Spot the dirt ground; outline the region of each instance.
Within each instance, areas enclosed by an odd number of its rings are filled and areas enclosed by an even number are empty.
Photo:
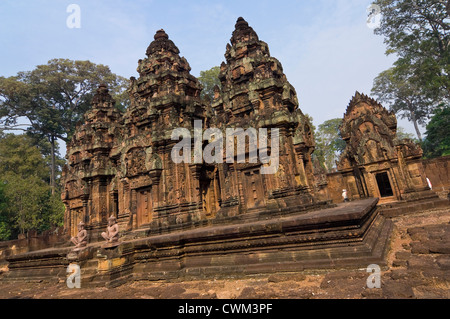
[[[116,288],[91,288],[69,289],[65,282],[51,283],[14,283],[0,282],[0,298],[5,299],[29,298],[36,299],[201,299],[363,299],[369,298],[386,299],[406,298],[411,299],[450,299],[450,208],[445,209],[433,210],[394,218],[394,228],[391,239],[390,248],[387,258],[388,264],[387,269],[381,269],[381,288],[367,288],[367,280],[370,274],[365,269],[349,269],[326,271],[311,271],[292,274],[280,274],[247,278],[232,278],[225,280],[206,280],[168,283],[164,282],[131,282]]]

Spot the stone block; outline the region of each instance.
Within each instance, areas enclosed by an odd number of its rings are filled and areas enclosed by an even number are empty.
[[[414,254],[427,254],[430,252],[429,249],[428,245],[425,244],[427,243],[419,242],[412,242],[410,243],[411,249],[411,253]]]
[[[450,254],[450,242],[432,241],[428,245],[430,253],[445,254]]]
[[[399,280],[394,281],[392,280],[386,280],[382,285],[383,297],[389,299],[411,299],[416,297],[412,288],[407,281]]]
[[[444,255],[436,257],[436,262],[437,264],[441,269],[449,271],[450,269],[450,255]]]

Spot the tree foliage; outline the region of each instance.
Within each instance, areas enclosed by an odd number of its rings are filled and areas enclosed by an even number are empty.
[[[0,128],[11,130],[23,130],[35,135],[39,139],[46,138],[50,144],[51,174],[50,180],[53,192],[55,191],[57,170],[57,140],[60,139],[66,142],[70,140],[78,122],[82,119],[85,112],[90,108],[90,104],[96,90],[101,83],[107,84],[115,98],[119,101],[119,107],[124,108],[128,102],[125,92],[128,82],[125,78],[118,76],[110,71],[109,67],[102,65],[97,65],[89,61],[74,61],[66,59],[52,59],[45,65],[39,65],[33,71],[20,72],[15,76],[7,78],[0,76]],[[28,123],[23,124],[23,117]]]
[[[208,97],[212,100],[214,97],[214,88],[216,85],[221,88],[221,84],[220,81],[218,77],[220,72],[220,67],[216,66],[208,70],[200,72],[200,76],[198,78],[199,82],[202,84],[203,88],[201,95],[202,98]]]
[[[62,224],[64,208],[58,193],[52,194],[51,189],[48,183],[49,169],[44,157],[28,135],[2,134],[0,138],[0,240],[10,239],[19,233],[24,233],[32,229],[42,231]]]
[[[380,28],[375,29],[375,34],[384,36],[384,41],[387,46],[386,54],[396,54],[399,58],[396,65],[409,68],[411,75],[410,81],[421,90],[421,94],[435,101],[450,100],[450,26],[448,22],[450,17],[450,2],[443,0],[377,0],[373,2],[380,7],[382,16]]]
[[[340,153],[344,150],[346,145],[345,141],[341,138],[339,128],[342,123],[342,118],[336,118],[334,119],[328,120],[318,126],[318,128],[315,133],[315,138],[316,146],[315,150],[313,154],[319,161],[320,165],[329,171],[336,166],[335,162],[338,158]]]
[[[66,59],[52,59],[45,65],[39,65],[33,71],[19,72],[17,76],[6,78],[0,76],[0,112],[1,124],[8,128],[15,128],[19,117],[25,117],[29,120],[31,129],[46,136],[52,136],[69,142],[77,123],[82,119],[85,112],[89,109],[92,98],[101,83],[106,83],[115,98],[125,107],[128,103],[123,94],[129,82],[124,78],[116,75],[110,71],[109,67],[102,65],[97,65],[89,61],[73,61]]]
[[[413,76],[408,73],[408,68],[396,66],[380,73],[375,79],[373,84],[372,93],[381,103],[388,104],[392,110],[402,118],[405,118],[414,124],[417,136],[420,141],[423,139],[418,125],[425,125],[430,113],[434,106],[434,101],[422,94],[421,90],[411,78]]]
[[[0,240],[9,240],[12,234],[10,225],[12,224],[11,221],[11,217],[8,210],[7,211],[8,206],[7,199],[5,193],[5,189],[6,185],[4,182],[0,181]]]
[[[426,158],[431,158],[450,155],[450,107],[446,107],[441,109],[436,110],[433,117],[430,121],[427,126],[426,137],[422,144],[423,151]]]
[[[12,174],[23,177],[34,176],[44,181],[49,175],[49,168],[46,164],[41,152],[33,145],[30,137],[25,134],[21,135],[9,134],[0,135],[0,179],[9,174]]]
[[[418,138],[422,140],[418,125],[425,125],[434,109],[449,105],[450,101],[450,26],[448,22],[450,18],[450,1],[438,0],[374,0],[374,4],[379,6],[381,13],[381,26],[375,29],[375,34],[384,36],[384,41],[387,46],[386,55],[395,54],[398,58],[393,67],[381,73],[374,81],[372,92],[380,101],[389,104],[390,108],[403,118],[407,118],[414,124]]]
[[[397,128],[396,134],[397,138],[401,140],[403,139],[407,139],[411,140],[416,143],[420,143],[420,141],[414,137],[415,136],[411,133],[406,132],[404,128],[399,126]]]

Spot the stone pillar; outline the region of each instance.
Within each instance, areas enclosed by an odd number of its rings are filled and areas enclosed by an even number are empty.
[[[131,217],[130,215],[131,221],[131,225],[132,229],[136,229],[137,227],[137,193],[135,189],[132,189],[131,192]]]
[[[83,222],[88,223],[90,220],[89,212],[88,199],[84,199],[82,200],[83,208],[83,219],[82,217]]]
[[[359,168],[356,164],[357,163],[353,163],[353,174],[355,178],[356,184],[358,191],[358,193],[360,198],[365,198],[369,196],[366,183],[365,182],[364,176]]]
[[[118,212],[115,198],[117,193],[116,191],[110,191],[109,194],[109,215],[114,215],[117,219],[118,217]]]
[[[309,188],[309,185],[308,180],[306,174],[304,163],[304,157],[301,149],[299,148],[296,149],[296,154],[297,160],[296,162],[299,174],[300,184],[300,186],[307,188]]]
[[[400,146],[397,146],[396,148],[398,159],[398,164],[399,170],[403,178],[402,178],[404,183],[406,187],[404,192],[409,192],[413,190],[412,184],[410,179],[409,172],[408,173],[402,150]]]
[[[312,163],[311,155],[307,153],[306,158],[303,158],[303,163],[307,162],[304,164],[305,170],[305,174],[307,181],[307,185],[309,186],[314,185],[314,171]],[[310,188],[311,190],[311,187]]]
[[[65,233],[69,233],[72,237],[73,236],[72,231],[71,217],[72,211],[71,211],[69,203],[65,202],[64,204],[65,206],[64,223],[64,227]]]
[[[213,185],[214,191],[214,216],[219,208],[218,205],[218,204],[221,198],[221,191],[219,185],[218,179],[219,179],[218,173],[218,169],[216,166],[214,173]]]
[[[160,194],[159,190],[160,184],[160,179],[162,171],[163,170],[159,168],[155,168],[155,169],[150,170],[150,175],[152,182],[152,189],[151,187],[152,198],[153,204],[152,202],[153,209],[154,209],[159,206],[160,198]]]
[[[201,198],[200,193],[200,183],[199,178],[200,180],[201,165],[199,164],[191,164],[189,166],[192,179],[191,182],[191,187],[193,191],[192,194],[192,201],[195,202],[199,202]]]

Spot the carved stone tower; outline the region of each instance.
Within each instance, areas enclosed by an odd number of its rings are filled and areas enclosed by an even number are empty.
[[[188,221],[202,219],[201,212],[200,176],[199,167],[185,163],[175,164],[171,157],[171,152],[177,141],[171,140],[171,132],[178,128],[184,128],[193,134],[194,121],[199,120],[203,128],[205,108],[200,99],[201,86],[197,79],[189,73],[191,69],[185,58],[179,56],[179,50],[163,30],[158,30],[146,52],[147,58],[140,60],[137,71],[140,75],[139,79],[131,78],[130,94],[131,105],[124,116],[125,135],[126,137],[119,148],[121,169],[119,178],[121,182],[119,192],[124,199],[119,210],[130,213],[128,228],[132,229],[148,225],[156,229],[178,224]]]
[[[379,197],[382,202],[398,200],[412,199],[433,194],[427,192],[428,188],[423,167],[421,162],[422,152],[421,147],[410,140],[398,138],[396,134],[397,126],[397,121],[394,113],[386,110],[383,106],[373,99],[357,92],[348,105],[340,130],[342,138],[346,141],[347,145],[337,165],[339,171],[345,176],[349,183],[349,191],[354,198],[371,197]]]
[[[311,156],[315,146],[311,130],[311,125],[298,107],[298,102],[295,90],[287,80],[280,62],[275,58],[270,56],[268,45],[259,39],[256,33],[243,18],[239,18],[225,53],[226,62],[222,63],[219,77],[222,88],[216,87],[212,107],[216,116],[212,119],[212,124],[224,130],[228,128],[258,129],[268,128],[270,142],[272,129],[279,129],[279,167],[275,174],[261,174],[262,162],[240,164],[236,163],[219,165],[220,183],[227,186],[222,189],[222,203],[229,207],[240,204],[240,211],[251,211],[263,207],[281,207],[310,204],[313,202],[313,172]],[[269,152],[273,150],[269,141],[267,148]],[[264,151],[263,146],[259,144],[259,152]],[[246,157],[249,158],[249,149],[246,149]]]
[[[118,208],[118,197],[111,186],[116,174],[115,165],[109,155],[116,142],[116,137],[121,136],[121,127],[118,122],[121,116],[121,112],[114,107],[115,102],[110,95],[106,85],[102,84],[97,90],[92,101],[92,109],[85,114],[85,123],[77,128],[72,140],[67,146],[67,152],[68,164],[64,166],[62,174],[65,190],[62,195],[66,207],[65,226],[71,234],[75,234],[77,225],[80,221],[84,221],[93,239],[97,238],[100,230],[106,225],[108,217],[112,214],[117,214]]]

